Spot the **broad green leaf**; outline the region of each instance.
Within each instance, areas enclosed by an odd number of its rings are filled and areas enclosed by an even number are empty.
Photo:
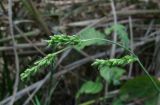
[[[121,100],[122,99],[117,98],[117,99],[113,101],[112,105],[124,105]]]
[[[125,70],[121,68],[117,67],[112,67],[111,69],[113,73],[113,84],[116,85],[120,84],[120,79],[125,72]]]
[[[129,46],[129,40],[128,35],[126,31],[126,29],[123,25],[119,24],[115,25],[114,25],[109,28],[107,28],[104,30],[107,35],[111,34],[112,32],[116,31],[117,34],[124,46],[128,48]]]
[[[82,45],[76,47],[79,49],[82,49],[87,46],[94,45],[92,44],[96,45],[94,44],[98,45],[102,45],[106,43],[105,41],[95,39],[96,38],[100,39],[104,39],[105,37],[105,35],[99,31],[98,31],[93,28],[88,28],[86,29],[79,34],[80,38],[80,39],[84,40],[88,40],[89,41],[84,42],[80,44]],[[92,39],[94,40],[89,40],[88,39]]]
[[[100,71],[100,75],[110,84],[112,80],[112,74],[113,76],[111,69],[107,66],[105,66],[101,68]]]
[[[118,85],[120,82],[119,83],[120,78],[123,74],[125,71],[124,69],[117,67],[111,67],[103,66],[105,67],[101,67],[100,71],[100,75],[110,84],[112,81],[114,85]]]
[[[124,26],[120,24],[118,24],[114,26],[115,31],[116,29],[117,34],[122,41],[122,42],[124,45],[125,46],[128,48],[129,46],[128,47],[129,43],[129,40],[128,35]]]
[[[113,28],[112,27],[108,28],[108,27],[104,29],[106,30],[104,30],[106,35],[108,35],[112,33],[113,32]]]
[[[102,90],[103,86],[101,82],[96,82],[98,81],[94,82],[92,81],[88,81],[84,83],[81,87],[76,96],[78,99],[80,95],[85,93],[86,94],[94,94],[98,93]]]
[[[125,101],[130,101],[138,99],[143,99],[144,104],[145,103],[144,105],[158,105],[156,104],[158,100],[158,93],[153,84],[147,76],[139,76],[131,80],[128,80],[120,89],[120,96],[128,96],[122,100]],[[154,80],[158,85],[160,88],[160,83],[157,79],[153,77]]]

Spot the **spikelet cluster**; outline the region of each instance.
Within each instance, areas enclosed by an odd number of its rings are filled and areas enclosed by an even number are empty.
[[[106,60],[100,59],[96,59],[94,63],[91,65],[101,67],[107,66],[109,67],[120,66],[125,66],[125,65],[133,62],[137,60],[137,58],[133,56],[127,55],[123,57],[118,59],[115,58]]]
[[[55,46],[53,45],[60,46],[74,45],[77,45],[81,43],[81,41],[79,37],[80,36],[75,35],[69,36],[70,35],[66,35],[60,34],[62,35],[58,35],[50,36],[50,40],[47,40],[49,46]]]
[[[53,52],[53,54],[49,54],[45,57],[35,62],[33,66],[27,69],[22,73],[21,72],[20,78],[21,76],[21,80],[25,80],[31,76],[32,75],[36,73],[41,69],[46,67],[52,63],[56,62],[55,61],[56,56]]]

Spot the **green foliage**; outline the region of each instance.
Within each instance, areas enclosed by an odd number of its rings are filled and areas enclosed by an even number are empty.
[[[114,85],[116,85],[120,84],[119,79],[120,81],[120,77],[125,73],[125,70],[121,68],[117,67],[113,67],[103,66],[105,67],[101,67],[100,70],[100,75],[110,84],[112,81]]]
[[[52,65],[55,61],[56,55],[54,52],[53,54],[49,54],[45,57],[35,62],[33,66],[32,67],[27,69],[22,73],[21,73],[20,77],[21,75],[21,80],[25,80],[26,79],[32,75],[36,73],[41,69],[46,67],[52,63]]]
[[[116,31],[117,34],[120,39],[125,47],[128,48],[129,48],[129,40],[128,35],[126,31],[126,29],[123,25],[119,24],[115,25],[114,25],[109,28],[106,28],[105,31],[106,34],[110,34],[115,31]]]
[[[41,103],[37,96],[35,96],[34,103],[32,104],[37,105],[41,105]]]
[[[94,83],[93,81],[88,81],[83,84],[78,92],[76,96],[76,98],[79,98],[80,95],[85,93],[86,94],[96,94],[100,92],[103,88],[103,86],[101,82],[97,79]]]
[[[158,100],[158,95],[159,93],[157,91],[148,77],[149,76],[139,76],[131,80],[128,80],[120,89],[120,95],[122,100],[124,101],[128,100],[126,101],[129,101],[137,99],[142,99],[145,104],[143,105],[158,105],[156,104]],[[158,84],[159,87],[160,85],[160,83],[156,78],[152,77],[154,81]]]
[[[110,67],[119,66],[125,66],[125,65],[133,62],[137,60],[137,58],[133,56],[127,55],[123,57],[118,59],[115,58],[106,60],[100,59],[96,59],[94,63],[91,65],[95,66],[99,66],[97,67],[100,68],[106,66]]]
[[[50,36],[50,40],[47,40],[49,46],[62,46],[73,45],[77,45],[81,43],[81,38],[80,40],[79,36],[75,35],[70,36],[61,34],[62,35],[58,35]]]
[[[82,49],[87,46],[89,46],[94,44],[95,45],[102,45],[106,43],[107,42],[103,41],[95,39],[95,38],[104,39],[105,37],[105,35],[99,31],[98,31],[93,28],[88,28],[86,29],[79,34],[80,39],[83,40],[88,40],[88,41],[82,41],[84,42],[80,44],[82,45],[76,47],[79,49]],[[91,39],[93,40],[89,40],[87,39]]]
[[[113,82],[114,85],[118,85],[120,82],[119,83],[120,78],[125,72],[125,70],[121,68],[115,66],[125,66],[125,65],[133,62],[137,60],[137,58],[133,56],[127,55],[123,57],[118,59],[114,58],[115,59],[102,60],[104,59],[96,59],[95,62],[92,63],[92,66],[97,66],[100,71],[100,74],[109,84]]]
[[[125,72],[126,71],[118,66],[124,66],[133,62],[137,61],[140,65],[147,75],[148,77],[144,79],[145,78],[137,78],[129,81],[122,87],[120,92],[121,94],[120,100],[115,101],[114,105],[123,104],[121,103],[125,100],[122,99],[133,100],[136,98],[153,97],[154,101],[152,99],[151,101],[147,100],[145,105],[148,105],[154,103],[157,96],[157,90],[155,90],[160,88],[156,85],[158,84],[159,85],[155,79],[153,80],[143,66],[140,61],[136,56],[136,55],[132,53],[135,56],[129,55],[127,55],[121,58],[116,58],[105,60],[101,59],[97,59],[93,62],[92,66],[97,66],[99,70],[100,74],[100,76],[104,78],[109,84],[112,83],[117,86],[120,82],[120,78]],[[71,36],[65,35],[55,35],[50,37],[50,40],[47,40],[49,46],[53,46],[56,47],[60,46],[65,47],[70,46],[74,46],[79,49],[81,49],[87,46],[95,44],[96,45],[101,45],[106,44],[106,42],[110,43],[111,44],[116,44],[128,51],[130,53],[132,52],[128,49],[129,41],[124,26],[117,24],[119,25],[113,26],[107,30],[104,31],[108,34],[110,34],[114,29],[117,33],[117,34],[124,44],[122,46],[121,44],[105,39],[105,35],[98,31],[93,28],[89,28],[81,32],[79,36],[75,35]],[[22,80],[24,80],[36,73],[41,69],[55,63],[55,59],[58,54],[63,51],[65,51],[65,49],[63,49],[59,51],[52,54],[50,54],[34,63],[34,65],[26,70],[25,72],[20,75]],[[88,81],[83,84],[77,93],[76,98],[79,98],[81,94],[96,94],[100,92],[103,88],[103,84],[101,83],[99,79],[98,78],[95,82],[93,81]],[[146,86],[148,87],[143,87]]]
[[[112,104],[113,105],[124,105],[121,99],[117,98],[119,99],[114,100]]]
[[[121,76],[125,73],[125,70],[121,68],[115,66],[123,66],[127,64],[131,63],[137,60],[138,59],[133,56],[131,56],[127,55],[119,59],[115,59],[103,60],[99,60],[99,59],[95,61],[92,65],[94,66],[98,66],[98,67],[100,71],[100,76],[102,76],[109,84],[112,83],[115,85],[117,85],[121,82],[119,81]],[[102,86],[100,82],[98,82],[88,81],[84,83],[77,94],[77,99],[80,95],[80,94],[84,93],[89,94],[94,94],[100,92],[100,91],[102,88]]]

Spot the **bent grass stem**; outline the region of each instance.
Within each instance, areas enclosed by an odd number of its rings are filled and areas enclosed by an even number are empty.
[[[111,44],[115,44],[120,47],[125,48],[123,49],[127,51],[134,56],[136,59],[137,57],[137,62],[138,62],[140,66],[148,77],[151,81],[158,92],[159,93],[160,93],[160,89],[158,85],[151,76],[141,62],[138,57],[139,56],[137,56],[130,50],[124,46],[116,42],[110,40],[97,38],[94,38],[90,39],[82,40],[82,42],[84,42],[94,40],[99,40],[104,41]]]

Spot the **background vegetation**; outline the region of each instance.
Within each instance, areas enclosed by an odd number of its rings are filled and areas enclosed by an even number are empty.
[[[0,105],[72,105],[160,105],[160,84],[159,80],[160,72],[160,30],[159,32],[160,24],[160,5],[159,0],[0,0]]]

